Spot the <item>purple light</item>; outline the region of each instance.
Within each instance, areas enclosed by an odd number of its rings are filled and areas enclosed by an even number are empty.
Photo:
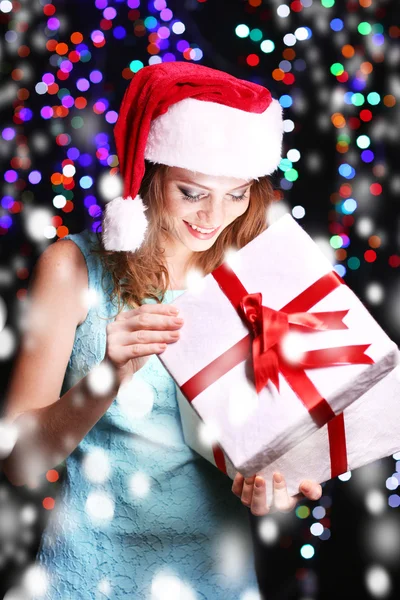
[[[92,31],[91,38],[94,43],[102,43],[104,40],[104,36],[103,32],[99,30]]]
[[[168,48],[169,48],[170,44],[169,40],[165,39],[161,39],[157,41],[157,45],[160,49],[165,50]]]
[[[179,40],[176,45],[178,51],[183,53],[190,45],[189,42],[183,39],[181,40]]]
[[[1,204],[4,209],[9,209],[13,206],[14,202],[14,199],[10,196],[4,196],[1,201]]]
[[[97,152],[98,157],[100,160],[104,160],[108,158],[109,152],[107,148],[99,148]]]
[[[140,4],[140,0],[127,0],[127,4],[129,8],[138,8]]]
[[[42,81],[48,85],[50,85],[54,83],[55,79],[54,75],[51,73],[45,73],[42,77]]]
[[[74,161],[80,156],[80,152],[77,148],[73,147],[72,147],[68,149],[67,154],[67,155],[69,159]]]
[[[389,506],[393,507],[391,508],[396,508],[400,506],[400,496],[397,494],[393,494],[389,496],[388,501]]]
[[[160,18],[164,21],[168,21],[172,19],[173,15],[172,11],[170,9],[166,8],[160,12]]]
[[[99,98],[97,102],[101,103],[105,108],[106,110],[109,106],[109,101],[105,98]]]
[[[96,112],[102,114],[106,109],[107,108],[103,101],[98,101],[94,104],[94,108]]]
[[[88,46],[86,44],[82,43],[76,46],[76,51],[79,53],[88,51]]]
[[[8,215],[2,215],[4,216],[0,217],[0,227],[4,229],[9,229],[12,225],[12,218]]]
[[[41,173],[40,172],[35,170],[36,171],[31,171],[28,176],[30,183],[35,184],[39,183],[41,181],[42,177]]]
[[[115,9],[116,8],[111,7],[104,9],[103,14],[104,18],[108,20],[112,20],[116,17],[117,13]]]
[[[54,17],[52,17],[48,20],[47,25],[47,27],[51,30],[56,30],[60,27],[60,23],[58,19]]]
[[[164,10],[162,9],[166,8],[166,4],[165,0],[155,0],[154,3],[154,8],[159,11]]]
[[[101,9],[99,10],[106,8],[108,4],[108,0],[96,0],[95,3],[96,8]]]
[[[366,86],[366,81],[362,79],[356,78],[354,78],[351,85],[353,89],[358,91],[363,90]]]
[[[73,67],[73,65],[71,61],[67,60],[63,60],[60,65],[60,70],[66,73],[68,73],[72,71]]]
[[[123,26],[118,26],[114,29],[113,34],[116,39],[122,39],[126,37],[126,32]]]
[[[100,217],[102,213],[102,211],[101,207],[95,204],[94,204],[90,206],[88,211],[91,217]]]
[[[89,81],[85,78],[81,78],[77,80],[76,85],[77,89],[81,91],[86,91],[89,89],[90,85]]]
[[[89,207],[95,204],[96,204],[97,200],[95,196],[91,195],[84,197],[84,204],[86,208],[91,208]]]
[[[161,39],[166,39],[170,36],[170,32],[169,28],[165,26],[162,26],[158,29],[157,34]]]
[[[71,95],[67,95],[63,97],[61,101],[62,105],[68,108],[72,107],[74,104],[74,100],[72,96]]]
[[[86,167],[91,165],[93,160],[91,155],[87,153],[83,154],[79,157],[79,162],[81,166]]]
[[[43,106],[40,112],[43,119],[48,119],[52,118],[53,114],[53,110],[52,107],[48,106]]]
[[[100,71],[96,70],[95,70],[91,72],[89,76],[92,83],[98,83],[103,80],[103,75]]]
[[[13,170],[9,170],[4,173],[4,179],[9,183],[14,183],[18,178],[17,172]]]
[[[8,141],[13,140],[16,134],[15,131],[11,128],[8,127],[8,128],[3,129],[2,134],[3,139]]]
[[[375,158],[374,153],[370,150],[365,150],[361,153],[361,157],[364,163],[371,163],[374,159]]]
[[[174,54],[170,53],[166,53],[162,58],[163,62],[175,62],[176,60],[176,58]]]
[[[101,233],[102,231],[102,221],[94,221],[92,225],[92,231],[96,233]]]
[[[112,124],[117,122],[118,117],[118,113],[115,111],[108,111],[105,117],[107,122]]]
[[[19,112],[18,114],[19,118],[23,121],[28,121],[32,118],[33,114],[31,110],[28,108],[22,108]]]
[[[99,132],[101,133],[96,134],[95,138],[95,142],[97,146],[103,146],[107,144],[108,144],[108,139],[109,139],[107,134],[103,132]]]

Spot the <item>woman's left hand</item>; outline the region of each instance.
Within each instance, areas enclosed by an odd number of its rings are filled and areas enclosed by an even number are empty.
[[[239,497],[244,505],[249,507],[252,513],[257,516],[261,516],[275,511],[288,512],[292,510],[301,499],[306,498],[310,500],[318,500],[322,495],[322,488],[320,484],[312,480],[303,480],[298,488],[300,493],[295,496],[289,496],[283,475],[279,473],[274,473],[273,482],[273,497],[271,505],[267,505],[266,482],[260,475],[245,478],[242,474],[237,473],[233,482],[232,488],[232,492]]]

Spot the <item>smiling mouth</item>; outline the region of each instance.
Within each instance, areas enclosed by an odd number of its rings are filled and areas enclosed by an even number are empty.
[[[201,233],[210,233],[214,231],[219,228],[219,226],[212,228],[204,228],[186,221],[184,222],[186,223],[195,230],[199,231]]]

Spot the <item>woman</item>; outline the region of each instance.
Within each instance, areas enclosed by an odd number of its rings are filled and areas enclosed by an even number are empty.
[[[256,516],[268,513],[272,503],[276,510],[291,510],[299,497],[289,499],[282,474],[276,474],[273,498],[266,499],[265,482],[259,477],[244,478],[238,473],[233,482],[184,444],[174,383],[157,358],[168,343],[175,343],[185,322],[177,322],[172,301],[186,290],[186,277],[194,267],[206,275],[222,262],[226,249],[243,247],[266,228],[266,212],[272,200],[272,188],[267,178],[280,161],[282,129],[281,108],[265,88],[200,65],[171,63],[142,68],[134,77],[124,97],[114,132],[125,194],[106,205],[102,234],[83,231],[49,247],[39,258],[31,290],[30,326],[26,332],[11,381],[6,413],[20,428],[19,439],[4,465],[7,476],[16,484],[28,483],[66,458],[66,479],[39,548],[38,561],[47,569],[48,587],[44,597],[56,600],[63,598],[208,599],[245,598],[257,585],[247,519],[248,507]],[[319,499],[322,489],[316,482],[305,481],[299,489],[310,499]]]

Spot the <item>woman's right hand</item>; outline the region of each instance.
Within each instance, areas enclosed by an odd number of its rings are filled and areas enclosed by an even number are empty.
[[[144,365],[152,354],[161,354],[165,349],[167,344],[177,341],[180,336],[179,330],[184,322],[182,318],[180,323],[175,320],[179,317],[176,308],[171,305],[159,304],[146,304],[134,309],[120,313],[113,322],[107,325],[106,332],[107,336],[105,358],[115,370],[115,374],[119,385],[130,380],[133,375]]]

